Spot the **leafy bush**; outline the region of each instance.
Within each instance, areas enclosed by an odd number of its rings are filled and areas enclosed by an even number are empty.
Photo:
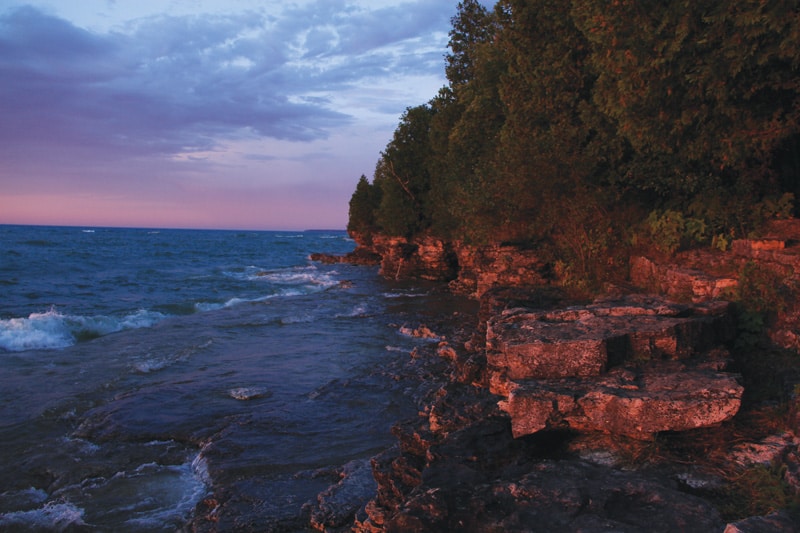
[[[647,220],[650,239],[661,251],[671,254],[678,250],[681,246],[689,242],[703,242],[706,238],[706,225],[703,220],[692,218],[685,218],[681,212],[671,210],[660,211],[656,210],[651,212]]]

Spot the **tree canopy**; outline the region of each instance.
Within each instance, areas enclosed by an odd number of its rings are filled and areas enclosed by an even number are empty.
[[[680,235],[669,251],[685,242],[723,242],[752,230],[767,217],[791,212],[793,194],[800,192],[800,11],[799,0],[711,0],[707,2],[638,0],[499,0],[491,11],[475,0],[463,0],[456,7],[444,69],[449,83],[426,104],[408,109],[377,164],[372,184],[359,184],[353,198],[365,196],[365,187],[380,189],[380,200],[371,202],[372,211],[351,204],[351,225],[393,235],[411,236],[424,232],[474,242],[510,241],[534,244],[552,251],[554,259],[591,276],[591,262],[609,253],[612,247],[648,238],[658,245],[657,233],[668,225]]]

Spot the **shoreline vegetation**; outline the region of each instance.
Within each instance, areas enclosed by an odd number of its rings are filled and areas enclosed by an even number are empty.
[[[500,0],[491,11],[474,0],[458,3],[445,67],[448,85],[426,104],[406,109],[370,180],[362,176],[351,198],[348,231],[358,246],[348,257],[314,259],[379,265],[386,278],[437,280],[480,301],[479,317],[438,334],[446,339],[412,358],[434,385],[420,404],[420,418],[395,425],[399,445],[370,461],[377,491],[343,523],[315,521],[318,530],[354,526],[357,531],[473,530],[478,531],[796,531],[800,523],[800,301],[800,221],[794,199],[800,188],[800,9],[797,2],[756,3],[737,0],[695,4],[584,1]]]

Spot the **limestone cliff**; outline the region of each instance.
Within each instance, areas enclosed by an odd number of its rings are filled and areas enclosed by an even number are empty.
[[[446,241],[430,235],[419,236],[412,239],[375,235],[368,238],[358,235],[353,235],[358,245],[354,254],[362,256],[370,254],[378,258],[381,275],[391,279],[421,279],[448,282],[453,290],[478,297],[494,286],[515,287],[541,286],[546,283],[546,265],[534,251],[510,245],[494,244],[478,246],[456,241]]]
[[[776,435],[759,423],[748,438],[740,420],[747,389],[731,354],[741,326],[736,320],[747,301],[767,313],[769,341],[785,349],[800,350],[800,303],[795,296],[800,277],[800,221],[780,221],[763,239],[735,241],[728,251],[694,250],[668,257],[641,254],[631,257],[628,284],[614,287],[593,302],[576,302],[565,297],[547,265],[532,250],[506,245],[476,246],[425,236],[413,239],[379,236],[359,240],[353,258],[372,258],[386,278],[437,280],[481,301],[476,323],[459,325],[470,331],[448,336],[427,354],[415,353],[409,364],[418,365],[431,393],[420,400],[420,419],[398,423],[393,430],[400,444],[372,459],[372,473],[379,489],[354,518],[356,531],[502,530],[507,531],[762,531],[797,531],[800,519],[785,511],[753,517],[735,510],[731,521],[716,506],[732,480],[755,468],[778,468],[786,491],[800,490],[800,393],[795,385],[786,418]],[[656,447],[660,455],[647,461],[640,457]]]
[[[663,295],[677,301],[699,302],[713,300],[729,300],[739,296],[742,273],[756,272],[760,278],[747,277],[746,283],[769,283],[771,291],[780,297],[781,306],[773,310],[768,332],[775,345],[800,351],[800,299],[794,297],[800,284],[800,220],[775,220],[767,227],[764,238],[734,241],[728,251],[705,249],[682,252],[668,258],[635,254],[629,260],[629,276],[632,287],[641,292]],[[380,274],[391,279],[421,279],[448,282],[452,290],[478,298],[494,287],[519,288],[539,287],[559,282],[550,274],[552,269],[531,249],[505,244],[472,245],[459,241],[446,241],[428,234],[413,238],[353,235],[358,245],[355,251],[343,259],[351,262],[380,264]],[[763,291],[766,287],[754,287]]]

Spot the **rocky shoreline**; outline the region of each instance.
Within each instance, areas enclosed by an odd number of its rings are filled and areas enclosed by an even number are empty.
[[[795,375],[787,367],[782,385],[787,392],[781,403],[748,398],[747,376],[732,350],[740,329],[734,307],[724,298],[741,281],[742,266],[756,264],[790,289],[800,271],[800,252],[794,245],[796,223],[772,239],[737,242],[729,253],[692,252],[665,262],[643,257],[632,260],[630,288],[611,287],[603,297],[591,302],[574,303],[544,281],[542,265],[528,249],[516,254],[508,247],[469,250],[442,243],[373,242],[353,256],[380,262],[384,276],[448,280],[451,287],[481,299],[480,316],[460,328],[438,333],[447,338],[409,360],[428,381],[427,393],[419,397],[419,419],[399,422],[394,429],[399,445],[371,460],[372,486],[363,465],[320,499],[319,508],[359,485],[361,498],[374,486],[372,497],[349,516],[312,512],[312,525],[318,530],[395,531],[798,531],[800,521],[793,507],[800,487],[800,446]],[[789,302],[775,317],[769,332],[772,343],[795,351],[800,325],[795,302]],[[760,476],[782,491],[783,500],[762,506],[736,505],[737,498],[755,500],[766,487],[754,487],[750,496],[735,482]]]

